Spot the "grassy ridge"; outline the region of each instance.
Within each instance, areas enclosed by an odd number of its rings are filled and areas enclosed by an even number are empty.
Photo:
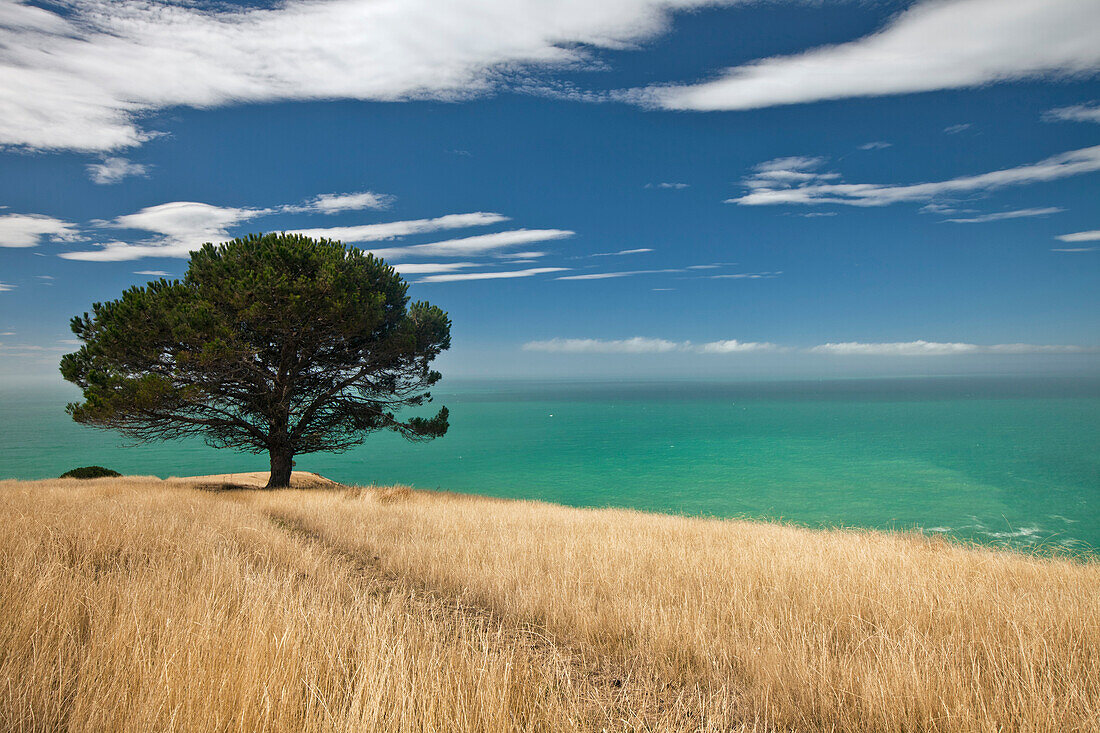
[[[131,478],[90,481],[0,482],[0,727],[11,730],[630,730],[1093,731],[1100,716],[1100,566],[869,532],[824,532],[760,523],[695,519],[397,490],[344,490],[205,493],[175,482]]]

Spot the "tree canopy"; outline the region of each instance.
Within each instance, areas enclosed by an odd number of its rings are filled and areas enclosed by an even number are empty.
[[[432,401],[428,389],[442,377],[429,363],[450,345],[450,322],[445,312],[426,302],[409,302],[407,283],[383,260],[335,241],[285,234],[265,234],[236,239],[220,245],[207,244],[193,254],[183,280],[158,280],[126,290],[118,300],[93,304],[92,311],[72,319],[71,328],[84,345],[61,359],[61,374],[83,390],[83,401],[66,407],[76,422],[117,430],[141,443],[199,435],[210,445],[271,455],[270,487],[288,486],[295,454],[343,450],[361,443],[369,432],[386,429],[417,441],[443,436],[449,425],[445,406],[434,417],[399,419],[398,411]]]

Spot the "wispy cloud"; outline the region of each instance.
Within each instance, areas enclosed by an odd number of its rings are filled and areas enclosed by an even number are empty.
[[[88,164],[87,169],[89,176],[94,183],[102,185],[115,184],[128,177],[141,176],[147,175],[148,169],[146,165],[133,162],[125,158],[119,157],[107,157],[98,163]]]
[[[592,280],[609,279],[649,274],[668,273],[685,272],[684,268],[670,268],[666,269],[658,269],[626,271],[595,273],[558,277],[557,280]]]
[[[772,271],[770,272],[732,273],[728,274],[710,275],[708,279],[772,279],[778,277],[783,274],[783,271]]]
[[[723,354],[774,351],[781,348],[774,344],[759,342],[746,342],[735,340],[725,340],[694,344],[690,341],[674,341],[658,338],[635,337],[618,340],[557,338],[543,341],[531,341],[523,344],[522,350],[555,353],[624,354],[645,354],[679,352],[690,352],[706,354]]]
[[[530,67],[548,69],[590,63],[590,48],[624,48],[664,31],[671,10],[712,4],[710,0],[623,0],[597,3],[568,0],[550,3],[533,0],[455,0],[445,3],[418,0],[396,3],[365,3],[358,0],[288,1],[247,8],[229,3],[150,3],[137,0],[83,0],[64,4],[59,12],[23,3],[7,3],[0,18],[0,74],[5,80],[0,96],[0,144],[59,149],[105,151],[136,145],[151,137],[138,123],[144,112],[176,106],[211,107],[252,102],[348,99],[395,101],[418,99],[458,100],[492,92],[507,79],[502,72]]]
[[[1068,253],[1083,253],[1087,252],[1100,251],[1100,246],[1095,246],[1093,247],[1061,248],[1052,248],[1051,252]]]
[[[650,248],[639,248],[635,249],[629,249],[612,252],[595,253],[587,256],[590,257],[600,257],[617,256],[639,254],[653,252],[654,250]]]
[[[97,249],[60,253],[62,258],[87,261],[124,261],[152,257],[184,258],[207,242],[217,243],[231,239],[230,228],[275,213],[319,213],[365,207],[376,208],[386,203],[383,195],[364,192],[359,194],[326,194],[301,204],[259,208],[226,207],[196,202],[173,202],[145,208],[137,213],[118,217],[108,222],[98,222],[97,230],[124,230],[142,232],[152,235],[133,241],[113,239],[96,243]],[[500,214],[480,212],[455,214],[429,219],[407,220],[355,226],[294,230],[290,232],[351,243],[387,240],[409,235],[493,224],[509,220]],[[53,238],[79,239],[75,225],[41,217],[26,217],[14,222],[20,215],[11,215],[13,222],[8,226],[14,231],[37,227],[43,230],[68,232]],[[38,240],[30,241],[25,234],[22,241],[32,242],[18,246],[33,246]],[[0,217],[0,233],[4,227],[4,217]]]
[[[392,265],[398,272],[404,275],[409,274],[424,274],[450,272],[477,266],[477,263],[469,262],[456,262],[454,263],[404,263]]]
[[[892,146],[892,143],[881,141],[870,141],[872,142],[865,143],[859,146],[859,150],[875,150],[884,149]]]
[[[8,283],[0,282],[0,292],[7,292],[13,290],[16,286]]]
[[[919,340],[908,342],[876,343],[852,342],[828,343],[808,348],[807,353],[837,355],[906,356],[934,356],[976,354],[994,354],[1013,355],[1036,354],[1063,354],[1096,353],[1096,348],[1070,345],[1041,345],[1024,343],[985,345],[970,343],[948,342],[932,342]]]
[[[539,230],[520,229],[404,247],[394,247],[370,250],[376,255],[382,257],[405,256],[465,256],[481,254],[516,246],[573,237],[574,231],[553,229]]]
[[[680,352],[707,354],[726,354],[799,351],[803,353],[839,356],[943,356],[984,354],[995,355],[1061,354],[1085,354],[1100,353],[1099,348],[1070,345],[1005,344],[983,345],[968,343],[949,343],[922,341],[882,343],[848,342],[823,344],[801,349],[796,349],[768,342],[747,342],[734,339],[699,343],[642,337],[617,340],[559,338],[528,342],[522,345],[522,350],[553,353],[626,354],[646,354]]]
[[[1049,110],[1043,115],[1043,119],[1049,121],[1100,122],[1100,102],[1088,102],[1090,103],[1057,108]]]
[[[34,214],[8,214],[0,216],[0,247],[18,248],[39,246],[43,241],[65,242],[78,240],[79,232],[75,224],[47,216]]]
[[[661,182],[659,183],[647,183],[644,188],[651,189],[666,189],[681,190],[690,187],[690,184],[679,182]]]
[[[1100,7],[1086,0],[958,0],[951,2],[924,0],[897,15],[882,30],[852,42],[814,49],[800,54],[768,58],[725,70],[715,79],[692,85],[653,87],[624,94],[627,99],[671,109],[696,110],[740,110],[834,99],[887,95],[979,86],[991,83],[1049,76],[1067,76],[1095,73],[1100,62]]]
[[[482,272],[474,273],[462,273],[431,275],[417,280],[418,283],[434,283],[481,280],[524,278],[544,274],[563,271],[569,268],[551,267],[544,267],[513,271]]]
[[[785,204],[842,204],[856,206],[883,206],[900,202],[927,201],[937,197],[991,190],[1005,187],[1050,181],[1100,170],[1100,145],[1053,155],[1036,163],[975,175],[928,183],[906,184],[863,184],[833,183],[839,174],[815,172],[821,164],[820,158],[787,158],[760,164],[743,182],[749,192],[738,198],[728,199],[727,203],[750,206]]]
[[[147,276],[154,277],[166,278],[171,276],[171,273],[161,270],[142,270],[140,271],[134,271],[134,274]]]
[[[173,202],[141,209],[138,213],[122,216],[101,225],[106,228],[150,232],[157,236],[137,243],[131,243],[115,240],[100,244],[97,250],[67,252],[58,255],[67,259],[87,261],[126,261],[149,257],[170,257],[183,258],[206,242],[221,242],[230,238],[228,227],[271,213],[272,209],[257,209],[222,207],[196,202]]]
[[[348,243],[383,241],[411,235],[479,226],[486,226],[507,221],[509,217],[490,212],[474,212],[465,214],[452,214],[434,218],[390,222],[364,225],[322,228],[294,229],[291,233],[301,234],[315,238],[326,238]]]
[[[986,214],[969,218],[955,218],[944,220],[953,223],[984,223],[1012,219],[1044,216],[1064,212],[1065,208],[1055,207],[1045,207],[1043,208],[1031,208]]]
[[[1056,239],[1065,242],[1077,242],[1096,241],[1100,240],[1100,230],[1090,230],[1056,236]]]
[[[334,214],[347,211],[370,209],[379,210],[389,208],[395,200],[395,196],[367,191],[359,192],[338,194],[334,193],[319,195],[299,205],[288,205],[280,208],[288,213],[311,213]]]
[[[972,127],[972,123],[959,123],[945,127],[943,131],[949,135],[955,135],[965,131]]]

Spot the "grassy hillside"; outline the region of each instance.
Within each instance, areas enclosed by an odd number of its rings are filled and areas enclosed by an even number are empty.
[[[914,536],[814,531],[770,524],[681,518],[616,510],[587,510],[395,489],[320,489],[278,492],[197,490],[184,482],[131,478],[0,483],[0,727],[7,730],[370,731],[601,730],[1094,731],[1100,716],[1100,565],[960,547]]]

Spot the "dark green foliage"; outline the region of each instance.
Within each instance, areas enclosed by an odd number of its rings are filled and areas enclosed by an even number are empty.
[[[448,426],[446,407],[431,418],[397,419],[399,409],[431,401],[427,389],[441,378],[428,364],[450,345],[450,321],[442,310],[425,302],[409,303],[406,282],[384,261],[337,242],[283,234],[252,235],[194,252],[183,281],[160,280],[128,289],[119,300],[94,304],[92,313],[72,319],[72,330],[85,344],[60,362],[63,377],[83,388],[84,401],[67,407],[76,422],[118,430],[140,442],[201,435],[209,445],[271,454],[273,485],[286,485],[294,454],[342,450],[361,443],[368,432],[391,429],[414,441],[443,436]]]
[[[85,467],[79,467],[66,472],[59,477],[62,478],[91,479],[106,477],[118,477],[122,475],[119,472],[99,466],[87,466]]]

